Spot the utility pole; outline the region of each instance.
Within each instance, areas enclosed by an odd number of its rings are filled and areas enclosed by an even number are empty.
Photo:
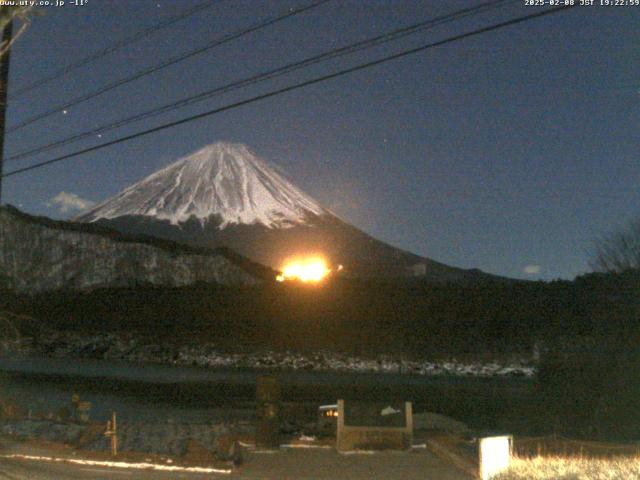
[[[10,54],[10,49],[7,49],[4,55],[0,59],[0,207],[2,204],[2,182],[4,150],[5,122],[7,101]],[[4,28],[2,34],[2,45],[8,45],[12,37],[13,21],[9,21]]]

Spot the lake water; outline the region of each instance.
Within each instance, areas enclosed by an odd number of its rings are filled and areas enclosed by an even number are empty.
[[[256,379],[268,371],[226,370],[150,364],[129,364],[103,360],[0,357],[0,393],[13,398],[26,408],[34,411],[54,411],[70,403],[71,394],[76,391],[83,400],[93,402],[92,418],[106,420],[112,411],[117,411],[120,418],[131,421],[163,421],[206,422],[222,418],[250,417],[255,407],[254,400]],[[478,427],[492,426],[505,415],[509,415],[522,404],[532,388],[532,380],[521,378],[428,377],[411,375],[333,372],[283,371],[276,373],[280,381],[283,401],[307,411],[311,416],[318,405],[335,402],[338,398],[365,400],[412,400],[416,411],[427,410],[447,414]]]

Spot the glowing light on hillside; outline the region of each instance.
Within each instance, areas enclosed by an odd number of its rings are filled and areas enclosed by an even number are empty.
[[[286,280],[298,280],[304,282],[318,282],[325,278],[332,270],[328,268],[324,259],[317,257],[311,257],[313,258],[298,259],[287,262],[282,268],[282,273],[276,277],[276,280],[282,282]]]

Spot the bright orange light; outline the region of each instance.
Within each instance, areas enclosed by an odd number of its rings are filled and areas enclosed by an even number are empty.
[[[287,280],[298,280],[304,282],[319,282],[332,271],[328,268],[324,259],[317,257],[313,257],[311,258],[294,260],[285,264],[282,269],[282,273],[276,277],[276,280],[281,282]]]

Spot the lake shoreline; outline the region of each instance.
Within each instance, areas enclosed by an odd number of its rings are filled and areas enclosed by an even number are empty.
[[[412,375],[424,377],[450,376],[471,377],[517,377],[534,378],[536,371],[535,361],[529,356],[521,354],[501,357],[469,356],[463,360],[452,357],[425,359],[408,358],[402,355],[382,354],[372,358],[326,350],[303,352],[266,350],[256,348],[231,351],[212,344],[169,345],[144,343],[132,337],[126,338],[110,334],[83,335],[74,333],[53,331],[33,337],[24,337],[16,342],[5,342],[0,347],[0,357],[17,356],[24,358],[75,359],[84,360],[104,360],[134,366],[147,364],[183,367],[202,367],[215,370],[268,371],[340,372],[347,373]]]

